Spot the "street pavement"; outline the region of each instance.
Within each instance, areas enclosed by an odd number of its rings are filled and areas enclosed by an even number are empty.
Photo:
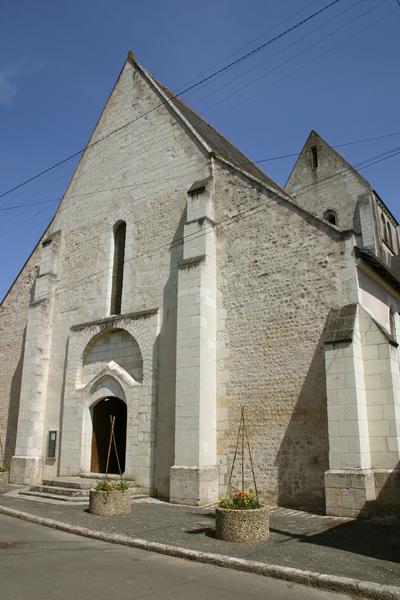
[[[140,550],[88,539],[57,531],[0,514],[0,596],[2,600],[109,600],[114,597],[128,600],[145,599],[182,600],[208,600],[212,599],[229,600],[249,599],[278,600],[348,600],[349,596],[255,575],[170,557]]]
[[[0,493],[0,506],[17,510],[36,516],[54,520],[75,527],[83,527],[109,535],[121,535],[197,551],[218,554],[231,557],[319,573],[400,587],[400,521],[382,520],[352,520],[330,517],[283,508],[272,508],[270,515],[270,539],[256,544],[223,542],[214,537],[214,514],[212,510],[195,507],[174,505],[150,499],[133,501],[131,515],[116,517],[103,517],[90,514],[85,507],[37,502],[17,497],[9,497]]]

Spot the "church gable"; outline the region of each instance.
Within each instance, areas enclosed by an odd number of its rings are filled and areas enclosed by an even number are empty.
[[[337,226],[342,230],[353,229],[357,231],[360,229],[359,220],[356,209],[358,200],[370,191],[370,186],[366,180],[335,150],[316,132],[312,130],[285,185],[285,190],[290,193],[298,204],[320,218]]]
[[[129,58],[123,68],[97,123],[66,192],[61,208],[72,206],[71,215],[78,213],[77,206],[91,205],[91,197],[94,193],[106,203],[108,199],[120,196],[133,198],[138,195],[137,190],[145,185],[148,192],[161,182],[168,181],[174,177],[177,181],[183,177],[186,164],[198,159],[207,159],[207,150],[198,139],[184,128],[174,112],[167,106],[167,102],[157,91],[143,70]]]
[[[366,314],[358,308],[360,289],[356,273],[353,232],[340,230],[356,228],[354,204],[370,190],[367,183],[313,131],[288,181],[286,194],[220,134],[129,56],[106,104],[52,224],[5,301],[9,309],[23,286],[23,313],[14,332],[3,311],[0,351],[6,356],[0,381],[0,417],[7,417],[7,458],[11,458],[11,483],[30,484],[52,477],[121,473],[144,493],[168,497],[171,502],[200,506],[216,503],[226,488],[235,445],[240,407],[246,406],[261,490],[270,504],[324,507],[326,498],[342,498],[338,506],[327,503],[335,515],[356,516],[365,509],[356,484],[352,507],[348,505],[348,468],[368,468],[368,478],[359,477],[369,500],[373,467],[393,469],[398,462],[398,447],[380,455],[347,451],[364,438],[364,422],[382,445],[390,437],[371,425],[380,397],[369,391],[368,368],[386,387],[387,432],[393,428],[393,408],[398,402],[398,364],[395,315],[386,293],[382,296],[392,330],[391,341],[372,330]],[[349,448],[335,452],[335,417],[344,408],[335,404],[343,392],[362,417],[343,431]],[[338,308],[346,323],[351,311],[353,336],[329,336],[329,315]],[[116,454],[122,459],[108,464],[107,431],[114,426]],[[57,452],[49,456],[47,440],[57,440]],[[361,344],[367,349],[376,362],[369,364]],[[337,343],[349,343],[346,362],[344,347],[332,348]],[[368,415],[365,397],[373,408]]]

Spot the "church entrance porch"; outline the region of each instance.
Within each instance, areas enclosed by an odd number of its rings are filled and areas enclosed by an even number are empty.
[[[109,397],[101,400],[93,407],[91,412],[93,428],[92,438],[91,461],[91,472],[98,473],[105,473],[116,474],[123,473],[125,469],[126,441],[127,417],[127,409],[124,401],[116,397]],[[112,416],[115,418],[114,430],[115,442],[112,442],[110,447],[111,423]],[[108,469],[107,468],[107,457],[110,449]]]
[[[81,475],[95,479],[100,478],[105,471],[111,427],[110,416],[115,417],[116,446],[125,480],[133,481],[142,494],[151,494],[154,489],[154,474],[155,420],[157,401],[157,360],[158,310],[150,311],[109,318],[72,327],[68,347],[62,420],[62,431],[60,437],[60,461],[56,476],[68,477]],[[120,476],[114,448],[112,445],[108,472],[111,478]],[[55,477],[54,472],[45,472],[43,477]]]

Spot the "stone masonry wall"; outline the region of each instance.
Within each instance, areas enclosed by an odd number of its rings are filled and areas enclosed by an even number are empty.
[[[138,344],[126,331],[117,331],[108,332],[99,336],[89,344],[84,353],[83,366],[81,373],[81,378],[82,384],[86,384],[102,370],[106,367],[111,360],[114,361],[123,368],[138,382],[142,381],[143,373],[143,359]]]
[[[225,493],[228,473],[231,466],[242,404],[245,408],[259,488],[273,502],[301,506],[324,505],[324,473],[328,468],[328,441],[323,341],[322,336],[329,309],[349,302],[356,296],[354,266],[349,242],[343,241],[333,229],[307,216],[298,208],[276,198],[224,167],[216,166],[216,222],[244,213],[247,217],[217,228],[217,250],[219,302],[217,332],[217,357],[218,449],[221,480],[221,494]],[[246,486],[252,487],[251,470],[246,461]],[[236,481],[240,473],[240,461]]]
[[[76,324],[106,317],[110,311],[113,239],[113,227],[118,220],[125,220],[127,225],[122,303],[122,314],[160,307],[161,329],[158,340],[159,366],[159,391],[155,433],[159,442],[155,451],[156,486],[161,494],[169,495],[169,468],[173,465],[174,441],[177,264],[183,252],[178,240],[182,235],[187,190],[193,182],[209,176],[209,160],[176,121],[167,107],[148,112],[160,103],[160,99],[133,65],[128,62],[125,66],[94,132],[91,143],[117,128],[145,113],[149,113],[86,152],[75,174],[53,227],[61,230],[62,244],[58,288],[62,291],[56,300],[53,334],[53,349],[49,376],[47,429],[57,429],[61,406],[66,352],[70,327]]]
[[[60,429],[67,353],[71,326],[103,318],[109,315],[110,306],[113,226],[119,219],[127,222],[122,314],[160,307],[161,331],[158,339],[159,367],[159,391],[155,434],[160,441],[155,451],[156,478],[159,493],[169,495],[169,470],[174,460],[174,428],[176,329],[177,264],[183,253],[179,239],[182,235],[187,191],[194,181],[210,176],[209,159],[166,107],[151,110],[160,104],[160,99],[133,64],[127,62],[100,118],[92,138],[92,143],[129,122],[134,122],[86,151],[73,177],[61,206],[51,226],[51,231],[61,230],[59,264],[52,332],[52,346],[48,383],[45,432]],[[57,475],[57,464],[45,464],[45,476]],[[142,113],[148,113],[146,117],[137,119]]]
[[[14,452],[21,383],[24,344],[27,315],[32,289],[39,263],[39,249],[37,248],[29,259],[1,304],[0,309],[0,440],[0,461],[9,462]],[[1,454],[3,448],[4,455]]]

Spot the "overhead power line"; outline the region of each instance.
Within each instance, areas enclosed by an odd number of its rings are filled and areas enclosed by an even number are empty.
[[[214,231],[214,225],[209,225],[201,232],[193,232],[162,244],[154,249],[152,253],[142,252],[125,259],[124,264],[142,258],[149,260],[167,249],[172,250],[187,240],[193,240],[208,234]],[[217,231],[232,223],[236,223],[243,219],[288,201],[283,198],[277,198],[274,200],[269,200],[261,206],[253,206],[240,212],[235,215],[229,216],[214,224]],[[81,286],[99,279],[112,269],[112,266],[92,273],[77,281],[72,286],[58,289],[51,294],[44,294],[40,299],[49,299],[74,290]],[[400,146],[374,156],[361,162],[354,166],[359,169],[363,169],[384,161],[394,157],[400,155]],[[329,183],[334,179],[341,177],[345,174],[353,172],[354,168],[350,166],[341,171],[312,185],[317,188]],[[304,186],[304,188],[300,188],[300,193],[296,193],[295,199],[309,191],[310,186]],[[10,315],[19,311],[12,311],[9,313],[0,311],[0,316]],[[62,281],[69,278],[65,277],[58,280],[58,284]]]
[[[310,60],[298,66],[293,70],[287,73],[267,86],[252,92],[251,94],[232,106],[225,108],[223,112],[217,114],[214,118],[218,118],[223,116],[236,109],[244,103],[255,99],[259,94],[263,93],[267,90],[270,90],[282,81],[293,75],[297,75],[299,71],[308,67],[315,62],[320,60],[328,54],[333,51],[349,42],[354,40],[358,36],[372,28],[376,28],[377,25],[393,15],[397,11],[392,11],[381,18],[372,22],[362,29],[337,44],[334,45]],[[204,110],[210,111],[215,105],[211,105]],[[250,83],[255,83],[255,79]],[[370,10],[373,10],[377,7],[374,7]]]
[[[325,43],[330,37],[334,36],[340,31],[348,27],[355,22],[359,20],[364,16],[375,10],[388,0],[381,0],[381,2],[365,11],[357,15],[350,20],[343,23],[330,32],[324,35],[312,43],[273,67],[273,68],[252,79],[230,93],[217,100],[217,101],[202,110],[206,112],[228,99],[246,89],[251,85],[284,66],[306,53],[318,45]],[[356,3],[346,8],[342,11],[335,15],[322,25],[324,27],[359,5],[364,0],[358,0]],[[320,26],[308,32],[297,40],[293,41],[280,51],[276,52],[274,56],[281,54],[281,52],[307,38],[315,32],[320,30]],[[234,82],[248,74],[251,71],[249,70],[237,78]],[[220,90],[227,87],[228,83],[217,88]],[[196,107],[203,99],[195,103]],[[267,58],[264,62],[268,62]]]
[[[234,51],[227,55],[223,58],[219,60],[204,71],[199,74],[198,77],[202,77],[223,63],[239,53],[241,51],[247,48],[260,39],[296,16],[300,13],[304,11],[310,6],[319,1],[317,0],[313,0],[296,11],[286,18],[276,24],[272,27],[264,31],[248,42]],[[197,79],[192,79],[184,85],[188,85]]]
[[[205,83],[220,76],[228,70],[233,68],[245,61],[259,52],[310,21],[326,11],[342,0],[332,0],[331,2],[298,22],[257,47],[241,56],[227,65],[218,69],[209,75],[190,85],[168,99],[158,104],[95,141],[36,174],[0,194],[0,199],[25,185],[71,160],[79,156],[88,149],[97,145],[111,136],[128,127],[140,119],[145,117],[156,109],[169,104],[179,96],[183,95]]]
[[[266,162],[269,160],[275,160],[275,157],[271,157],[271,159],[261,159],[257,161],[249,161],[245,163],[243,163],[243,165],[247,164],[251,162],[257,162],[261,163],[262,162]],[[339,15],[336,16],[331,19],[324,24],[326,24],[330,22],[348,10],[346,8],[345,11],[340,12]],[[36,204],[34,203],[25,203],[28,209],[29,209],[30,206],[34,206]],[[11,218],[4,222],[4,220],[2,221],[2,225],[11,221],[14,220],[12,216]],[[295,154],[287,155],[287,159],[291,156],[295,156],[297,153]],[[297,43],[295,42],[291,42],[287,47],[289,47],[293,45],[293,43]],[[308,34],[305,35],[298,39],[304,39],[305,36],[306,38]],[[358,5],[359,3],[360,2],[356,2],[353,6],[353,7]],[[379,7],[383,2],[381,2],[381,3],[374,7],[375,8]],[[136,187],[135,184],[131,186],[128,186],[133,188]],[[98,193],[101,193],[105,190],[99,190]],[[118,188],[114,188],[117,189],[122,189],[122,187]],[[363,33],[361,32],[366,30],[365,29],[360,32],[358,33]],[[282,158],[286,158],[286,155],[282,157]],[[5,210],[9,210],[7,206]],[[378,21],[376,22],[379,23],[382,19]],[[235,78],[236,79],[240,78],[240,76]],[[90,193],[97,193],[95,192],[87,192]],[[38,196],[38,193],[33,194]],[[69,198],[73,197],[70,194]],[[11,210],[13,210],[13,207],[10,207]],[[386,15],[386,17],[390,16],[391,15]],[[276,157],[276,159],[280,158],[281,157]],[[367,11],[369,13],[371,9]],[[365,14],[367,13],[363,13],[361,14]],[[166,139],[168,139],[168,135]],[[370,28],[369,26],[367,29]],[[314,30],[311,31],[315,31],[315,28]],[[57,200],[53,201],[56,202]],[[18,210],[18,208],[15,209]],[[324,25],[323,23],[322,26]],[[277,54],[273,55],[274,56]],[[280,81],[279,79],[278,82]]]
[[[239,80],[249,76],[248,75],[276,57],[285,52],[290,48],[298,44],[311,36],[317,31],[319,32],[325,27],[342,16],[344,14],[352,10],[364,1],[362,0],[357,0],[354,4],[347,6],[341,11],[337,13],[326,21],[318,24],[315,28],[308,31],[303,35],[294,40],[274,53],[269,55],[260,62],[249,68],[235,78],[224,83],[204,96],[194,102],[193,105],[196,107],[210,96],[223,89],[230,86]],[[272,71],[280,67],[290,61],[297,58],[300,54],[295,54],[286,61],[277,65]],[[328,37],[335,34],[337,30],[335,30],[322,38],[323,42]],[[244,86],[245,87],[258,80],[258,76],[256,79],[251,81]],[[267,76],[271,71],[268,71],[259,77]],[[239,88],[239,90],[234,90],[231,94],[235,94],[243,88]],[[207,110],[212,107],[208,107],[204,110]],[[302,53],[307,50],[307,48],[301,52]],[[356,18],[359,18],[363,15],[360,15]],[[216,103],[220,103],[223,99]],[[386,0],[382,0],[384,3]]]
[[[153,179],[134,184],[94,190],[77,194],[72,194],[67,196],[68,199],[78,198],[92,195],[133,188],[151,183],[159,182],[160,178]],[[400,136],[400,132],[393,132],[391,133],[360,139],[329,146],[332,148],[339,148],[386,139],[392,137]],[[296,158],[301,154],[302,150],[298,152],[285,154],[239,163],[241,167],[249,164],[258,164],[291,158]],[[61,196],[54,199],[14,205],[10,205],[5,207],[0,207],[0,211],[7,211],[45,204],[59,202],[64,198]],[[319,152],[330,151],[324,146],[316,146]],[[167,180],[174,180],[173,176]]]

